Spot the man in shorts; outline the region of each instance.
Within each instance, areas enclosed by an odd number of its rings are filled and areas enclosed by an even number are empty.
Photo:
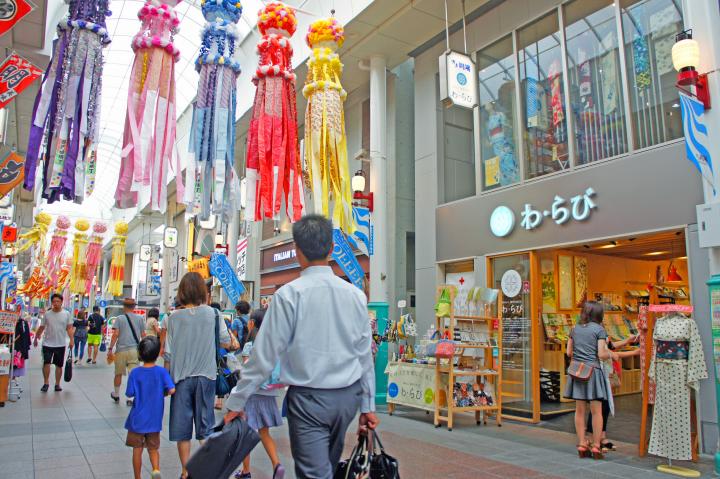
[[[97,305],[93,307],[93,312],[89,318],[89,325],[87,342],[88,346],[88,356],[87,363],[96,364],[96,360],[100,345],[102,341],[102,329],[105,323],[105,318],[100,313],[100,309]]]
[[[66,347],[66,336],[69,337],[69,346],[72,351],[74,344],[74,337],[73,319],[70,313],[62,308],[63,304],[63,296],[56,293],[51,296],[52,309],[46,312],[42,318],[34,340],[34,346],[37,347],[40,338],[45,334],[42,347],[43,361],[43,374],[44,382],[40,392],[46,393],[49,389],[50,364],[55,365],[55,392],[63,391],[60,384],[63,375]]]
[[[118,403],[120,399],[119,393],[123,377],[138,364],[137,348],[140,341],[145,335],[143,317],[132,312],[137,304],[133,298],[126,298],[123,302],[123,313],[115,318],[112,325],[113,333],[107,355],[109,362],[115,361],[114,391],[110,393],[112,400]],[[127,398],[126,403],[130,407],[133,401]]]

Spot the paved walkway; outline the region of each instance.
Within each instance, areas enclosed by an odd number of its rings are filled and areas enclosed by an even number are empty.
[[[42,382],[37,350],[33,350],[27,377],[20,379],[25,390],[20,401],[7,404],[0,412],[0,478],[28,479],[132,478],[131,452],[124,444],[125,432],[123,426],[128,410],[124,404],[116,405],[109,397],[112,369],[104,363],[76,368],[72,383],[63,383],[64,392],[39,393]],[[597,479],[626,478],[639,479],[669,477],[654,471],[658,459],[633,457],[635,447],[626,443],[605,461],[579,460],[574,451],[572,435],[505,421],[502,429],[492,425],[477,427],[470,419],[461,421],[452,432],[432,427],[430,416],[420,411],[401,409],[394,416],[382,415],[382,436],[388,452],[400,460],[402,478],[567,478]],[[163,478],[175,478],[180,474],[175,446],[168,441],[166,426],[160,453]],[[288,468],[288,478],[294,478],[286,426],[272,432],[278,443],[282,460]],[[270,464],[261,446],[253,452],[253,478],[271,479]],[[705,459],[693,467],[704,471],[703,477],[712,477],[710,460]]]

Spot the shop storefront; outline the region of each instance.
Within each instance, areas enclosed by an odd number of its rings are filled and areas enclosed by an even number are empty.
[[[262,306],[266,306],[271,299],[272,296],[279,288],[300,276],[300,266],[297,259],[294,241],[268,247],[261,251],[260,290],[260,301]],[[357,259],[364,271],[369,271],[369,258],[364,255],[358,254]],[[330,264],[335,274],[340,277],[346,279],[345,273],[342,270],[335,262],[331,260]]]
[[[707,300],[708,256],[698,243],[695,206],[703,202],[701,178],[686,159],[671,50],[676,34],[686,28],[682,5],[669,0],[547,1],[528,3],[511,0],[489,10],[468,23],[468,47],[477,65],[479,85],[478,105],[473,111],[416,101],[416,168],[424,174],[416,177],[418,238],[417,277],[419,329],[430,327],[437,284],[450,283],[462,290],[481,285],[503,290],[503,277],[521,286],[503,299],[503,414],[572,432],[572,422],[565,419],[574,405],[561,399],[566,366],[563,344],[584,300],[598,300],[605,304],[607,333],[619,339],[638,329],[638,308],[649,301],[693,305],[707,364],[712,375],[711,328]],[[703,452],[714,452],[717,438],[714,381],[701,381],[696,422]],[[441,44],[416,52],[416,100],[437,93],[437,59],[446,47]],[[638,419],[642,373],[638,357],[622,362],[623,380],[618,393],[630,421]],[[451,40],[451,47],[463,44],[460,33]],[[625,441],[638,443],[639,428]]]

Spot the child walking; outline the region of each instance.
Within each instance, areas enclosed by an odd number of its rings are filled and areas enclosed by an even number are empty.
[[[273,479],[284,479],[285,470],[279,459],[276,445],[270,433],[270,428],[281,426],[283,422],[281,414],[277,405],[277,399],[284,386],[279,383],[279,377],[280,369],[278,364],[273,372],[271,378],[263,385],[257,393],[250,396],[245,407],[245,413],[247,422],[250,427],[258,431],[261,441],[271,461],[273,468]],[[248,479],[252,477],[250,471],[250,456],[248,455],[243,462],[242,470],[235,473],[235,479]],[[250,317],[250,323],[254,323],[256,333],[262,324],[265,310],[255,310]],[[243,349],[243,356],[250,355],[251,346]]]
[[[143,448],[147,449],[152,467],[151,479],[161,479],[159,458],[160,436],[164,411],[164,396],[174,394],[175,386],[167,370],[155,364],[160,352],[160,343],[157,337],[147,336],[141,340],[138,346],[138,356],[143,365],[132,370],[128,379],[126,391],[126,396],[135,400],[125,423],[125,427],[128,431],[126,445],[133,448],[133,466],[135,479],[141,479]]]

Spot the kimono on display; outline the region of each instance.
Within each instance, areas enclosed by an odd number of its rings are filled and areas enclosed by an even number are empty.
[[[655,324],[653,336],[654,342],[653,355],[649,370],[649,378],[656,383],[655,402],[648,453],[674,460],[692,460],[691,429],[691,392],[699,390],[699,381],[708,377],[701,341],[694,319],[675,313],[671,313],[658,319]]]

